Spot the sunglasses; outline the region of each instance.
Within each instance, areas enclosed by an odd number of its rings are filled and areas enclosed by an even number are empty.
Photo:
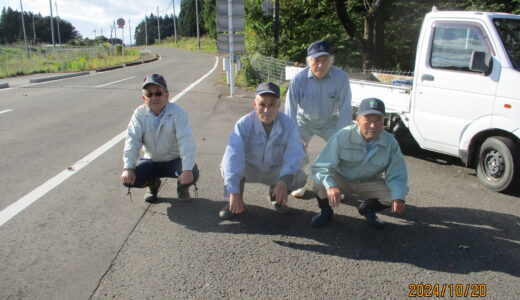
[[[151,98],[155,95],[155,96],[160,97],[164,94],[163,93],[162,91],[157,91],[153,93],[148,93],[147,91],[146,96],[146,97]]]

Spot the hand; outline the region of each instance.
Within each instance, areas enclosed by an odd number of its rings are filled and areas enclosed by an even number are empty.
[[[333,208],[337,207],[340,203],[341,199],[341,190],[337,187],[334,186],[327,189],[327,194],[329,201],[329,205]]]
[[[392,203],[392,213],[402,214],[404,212],[405,208],[405,204],[403,200],[399,200],[393,200]]]
[[[302,142],[304,148],[307,148],[308,147],[308,143],[306,142],[304,138],[301,138],[301,142]]]
[[[133,185],[135,181],[135,170],[131,169],[127,169],[123,171],[121,177],[122,182],[125,184]]]
[[[193,181],[193,172],[190,170],[184,170],[179,177],[179,183],[183,185],[192,183]]]
[[[230,195],[229,206],[229,210],[234,214],[239,214],[245,212],[243,199],[240,193],[233,193],[231,194]]]
[[[274,196],[276,200],[277,204],[282,205],[287,203],[288,197],[288,192],[287,185],[284,181],[280,180],[276,183],[276,184],[272,192],[271,196]]]

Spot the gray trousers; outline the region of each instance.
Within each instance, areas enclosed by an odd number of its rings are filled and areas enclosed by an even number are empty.
[[[374,178],[373,180],[362,182],[349,181],[337,173],[332,171],[334,180],[337,186],[347,197],[357,195],[364,199],[377,199],[382,204],[386,206],[391,206],[393,200],[391,196],[391,192],[383,178]],[[318,183],[314,183],[313,189],[319,198],[324,199],[328,198],[325,186]]]
[[[279,168],[267,171],[262,171],[255,168],[250,167],[246,166],[240,185],[240,193],[243,194],[244,188],[244,183],[259,183],[267,185],[272,189],[276,184],[279,180],[280,170]],[[288,193],[289,193],[306,185],[307,175],[300,169],[293,177],[292,181],[288,185]],[[224,197],[229,199],[229,193],[226,187],[224,187]]]

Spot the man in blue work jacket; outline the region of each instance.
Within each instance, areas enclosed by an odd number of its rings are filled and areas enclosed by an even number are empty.
[[[384,228],[384,223],[377,218],[375,213],[391,206],[392,212],[401,214],[405,208],[404,200],[408,192],[406,164],[397,141],[391,134],[383,130],[383,124],[385,116],[385,106],[383,102],[376,98],[363,99],[358,110],[357,123],[342,129],[331,137],[311,168],[314,181],[314,188],[321,212],[310,221],[313,226],[322,226],[331,220],[333,213],[332,209],[340,204],[342,192],[347,195],[355,194],[360,196],[364,201],[358,209],[360,214],[364,216],[370,225],[376,228]]]
[[[279,112],[280,102],[280,90],[278,86],[270,81],[258,85],[253,103],[254,110],[237,121],[231,135],[221,163],[221,169],[224,182],[224,197],[229,199],[229,203],[219,212],[220,218],[227,219],[244,212],[243,192],[245,183],[262,183],[270,186],[269,199],[277,212],[284,214],[289,212],[287,205],[288,193],[293,190],[304,186],[307,178],[305,174],[300,168],[300,162],[304,154],[296,123],[283,113]]]
[[[351,92],[349,80],[347,73],[336,67],[332,66],[334,58],[331,45],[325,41],[316,41],[309,46],[307,52],[307,63],[308,67],[302,70],[291,80],[285,102],[285,113],[291,117],[297,124],[305,150],[305,155],[302,161],[302,169],[306,167],[310,161],[306,149],[312,137],[316,134],[326,141],[338,130],[352,124]],[[292,192],[293,197],[302,197],[306,189],[303,188]]]

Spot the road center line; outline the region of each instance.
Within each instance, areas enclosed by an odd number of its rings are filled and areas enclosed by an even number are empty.
[[[130,77],[116,81],[108,83],[102,85],[96,86],[94,87],[98,88],[106,86],[117,83],[130,79],[134,78],[137,76],[133,76],[131,77]]]
[[[1,226],[50,191],[93,161],[124,139],[126,135],[126,130],[125,130],[89,154],[38,187],[13,203],[0,212],[0,226]],[[215,57],[216,59],[214,66],[210,71],[194,82],[170,100],[173,103],[179,99],[195,86],[211,74],[215,70],[218,65],[218,57]]]
[[[0,111],[0,114],[10,112],[14,110],[8,109],[6,110]]]

